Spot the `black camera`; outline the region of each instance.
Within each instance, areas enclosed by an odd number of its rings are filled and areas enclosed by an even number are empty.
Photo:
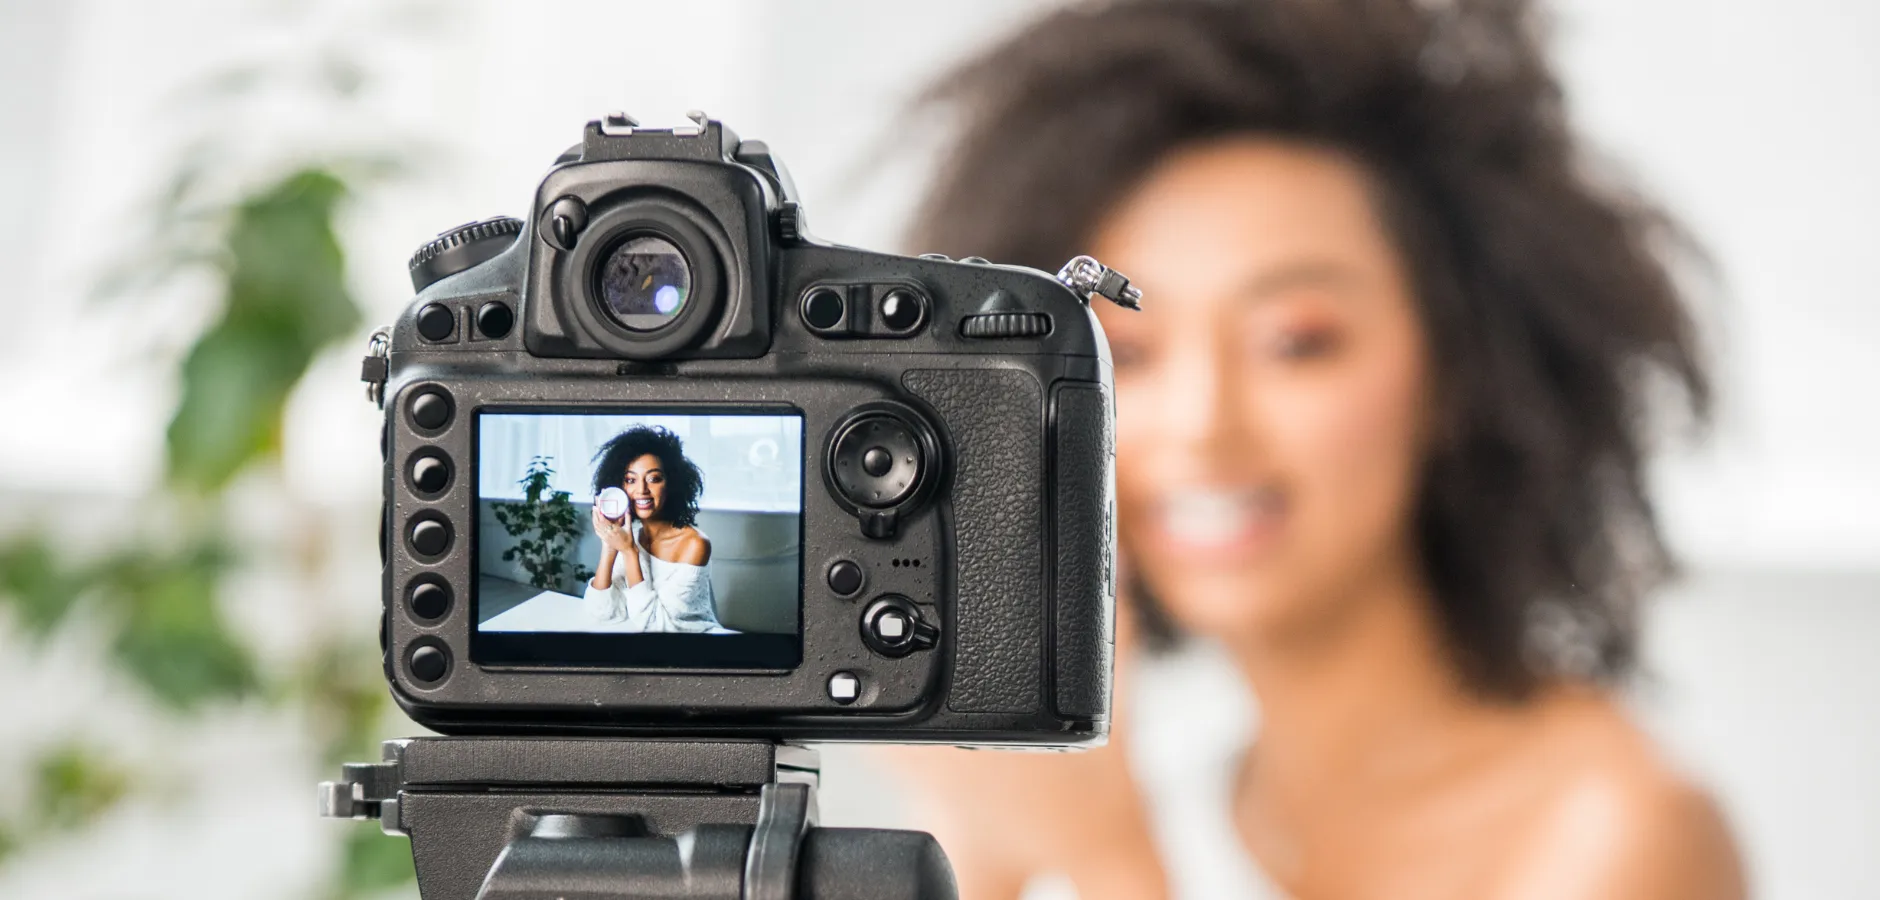
[[[499,218],[455,228],[420,249],[411,265],[417,297],[393,327],[376,335],[364,375],[384,409],[384,665],[396,699],[415,720],[449,734],[615,735],[1079,745],[1106,735],[1113,643],[1113,403],[1108,349],[1088,305],[1094,294],[1133,306],[1136,294],[1119,275],[1082,256],[1058,273],[934,256],[910,258],[830,245],[810,238],[788,174],[766,147],[698,114],[687,128],[647,129],[620,115],[594,122],[542,180],[527,220]]]

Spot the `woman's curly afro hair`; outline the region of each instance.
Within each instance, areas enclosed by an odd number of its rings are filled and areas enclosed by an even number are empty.
[[[649,454],[659,458],[666,481],[666,487],[661,515],[676,526],[691,526],[695,523],[704,486],[702,471],[685,455],[682,439],[668,429],[658,426],[635,426],[622,432],[601,446],[595,455],[594,494],[608,487],[621,487],[631,461]]]
[[[1436,376],[1439,440],[1424,464],[1413,527],[1449,650],[1467,683],[1488,694],[1518,697],[1551,676],[1617,680],[1635,663],[1639,598],[1672,568],[1644,486],[1647,399],[1679,398],[1702,420],[1709,385],[1666,250],[1694,250],[1658,208],[1613,180],[1599,177],[1572,131],[1532,4],[1514,0],[1126,0],[1059,9],[940,79],[915,109],[951,114],[954,138],[908,239],[912,251],[978,256],[1049,270],[1085,251],[1103,216],[1164,157],[1193,145],[1239,135],[1261,135],[1340,153],[1367,171],[1380,214],[1408,263]],[[1166,618],[1150,598],[1142,603],[1152,638]]]

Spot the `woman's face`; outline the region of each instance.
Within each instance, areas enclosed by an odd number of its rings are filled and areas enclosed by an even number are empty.
[[[655,519],[663,509],[666,489],[666,478],[660,458],[653,454],[644,454],[629,463],[622,486],[630,501],[631,514],[635,519],[646,520]]]
[[[1119,530],[1128,560],[1184,627],[1223,638],[1272,636],[1278,630],[1324,622],[1378,578],[1415,576],[1410,525],[1428,401],[1426,350],[1403,263],[1379,222],[1362,170],[1331,151],[1275,140],[1240,138],[1198,146],[1165,159],[1101,224],[1092,252],[1144,290],[1142,313],[1102,305],[1099,314],[1114,351],[1117,400]]]

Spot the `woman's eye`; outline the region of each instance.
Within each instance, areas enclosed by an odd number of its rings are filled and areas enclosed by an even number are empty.
[[[1131,368],[1145,364],[1150,361],[1151,355],[1147,347],[1140,342],[1128,340],[1112,340],[1111,345],[1112,366],[1117,369]]]
[[[1328,356],[1338,348],[1339,336],[1328,328],[1282,332],[1268,341],[1268,349],[1279,358],[1289,360],[1305,360]]]

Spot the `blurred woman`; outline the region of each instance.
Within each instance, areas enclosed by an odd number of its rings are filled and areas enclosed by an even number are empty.
[[[592,513],[592,526],[601,543],[600,557],[583,599],[590,614],[603,621],[625,623],[629,630],[645,632],[705,632],[719,628],[708,567],[712,543],[695,525],[703,479],[698,466],[685,456],[681,438],[663,427],[635,426],[610,439],[596,454],[595,494],[613,486],[625,491],[628,505],[622,522],[606,517],[597,502]]]
[[[1223,796],[1241,844],[1273,884],[1246,891],[1310,897],[1734,898],[1744,893],[1733,843],[1711,802],[1667,763],[1612,693],[1635,664],[1638,601],[1671,568],[1643,483],[1646,413],[1667,399],[1703,415],[1708,395],[1689,316],[1664,256],[1678,238],[1657,208],[1599,177],[1574,136],[1527,3],[1399,0],[1149,0],[1058,11],[943,79],[930,99],[960,116],[957,136],[908,248],[1050,268],[1087,251],[1143,288],[1145,312],[1099,308],[1114,354],[1118,423],[1118,519],[1137,631],[1154,640],[1191,632],[1222,644],[1260,702],[1261,726]],[[1063,758],[920,750],[895,755],[972,900],[1014,897],[1033,873],[1065,872],[1085,899],[1164,896],[1167,881],[1124,757],[1126,720],[1107,749]]]

